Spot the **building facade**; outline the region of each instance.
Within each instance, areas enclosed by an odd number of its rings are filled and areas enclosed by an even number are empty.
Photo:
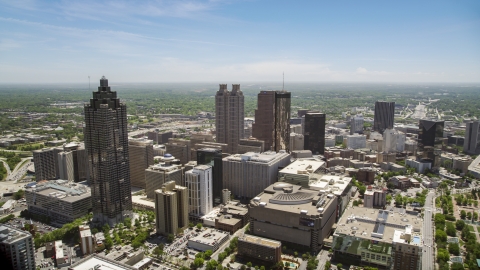
[[[480,121],[476,119],[476,121],[466,122],[465,138],[463,146],[463,149],[465,153],[476,155],[480,154]]]
[[[153,199],[155,196],[155,190],[162,188],[163,184],[172,181],[176,182],[176,185],[183,186],[184,184],[184,169],[180,165],[172,164],[168,162],[152,165],[144,171],[146,185],[146,189],[147,198]]]
[[[283,150],[290,151],[289,145],[290,139],[290,115],[291,93],[286,91],[263,91],[258,94],[257,108],[255,111],[255,121],[252,126],[252,134],[254,138],[264,141],[266,151],[271,150],[278,152],[278,151]]]
[[[64,180],[52,180],[47,182],[38,184],[34,187],[25,190],[25,197],[29,212],[42,215],[49,217],[51,221],[60,224],[68,223],[88,214],[92,209],[92,202],[91,191],[88,186],[81,184],[73,184]]]
[[[268,186],[276,182],[278,169],[280,167],[284,167],[290,163],[290,155],[284,151],[277,153],[270,151],[271,152],[257,153],[248,153],[241,155],[239,154],[230,156],[223,159],[223,187],[231,191],[233,195],[241,199],[253,198],[255,196]]]
[[[57,174],[56,172],[58,164],[57,157],[56,153],[53,148],[44,148],[42,149],[33,151],[33,158],[35,170],[35,175],[36,181],[57,179]]]
[[[171,181],[164,184],[161,189],[155,191],[156,226],[156,230],[157,234],[167,235],[172,234],[176,235],[179,229],[187,227],[189,222],[188,215],[188,191],[186,187],[175,185],[175,181]]]
[[[152,140],[138,139],[134,139],[130,138],[129,143],[130,171],[131,185],[135,187],[146,188],[145,177],[145,171],[149,166],[154,164],[153,142]]]
[[[312,151],[313,154],[324,154],[325,142],[325,133],[326,115],[323,113],[318,113],[308,112],[305,116],[305,122],[304,145],[304,149]]]
[[[112,226],[121,221],[127,216],[131,215],[132,208],[128,142],[126,105],[120,102],[116,92],[111,90],[105,77],[102,77],[98,91],[93,93],[93,97],[88,105],[87,103],[84,108],[85,116],[85,145],[88,155],[91,180],[92,199],[93,209],[93,221],[102,224],[108,223]]]
[[[244,97],[239,84],[232,84],[232,91],[227,91],[227,84],[220,84],[219,91],[217,91],[215,98],[216,120],[215,119],[217,142],[220,143],[224,143],[228,144],[228,153],[234,154],[238,153],[239,140],[244,138]]]
[[[350,135],[352,135],[356,133],[361,134],[363,134],[364,124],[364,120],[363,115],[355,115],[354,117],[353,115],[350,121]]]
[[[212,167],[207,165],[199,165],[190,170],[185,173],[185,185],[188,189],[189,205],[189,214],[197,217],[202,216],[212,211],[213,207],[213,197],[212,193],[213,189],[213,179]]]
[[[282,246],[281,242],[251,235],[244,234],[244,235],[238,238],[238,256],[243,257],[248,260],[249,259],[264,261],[270,264],[275,264],[281,261],[282,250]]]
[[[395,106],[395,102],[388,102],[377,101],[375,102],[374,119],[373,130],[383,134],[384,130],[388,128],[391,129],[393,128],[394,120]]]
[[[2,269],[25,270],[36,270],[35,257],[35,248],[32,235],[28,232],[5,225],[0,225],[0,260],[2,263]]]
[[[221,203],[222,194],[223,186],[223,169],[222,152],[220,149],[208,148],[204,148],[197,150],[197,165],[208,165],[212,167],[212,184],[213,188],[212,189],[213,202],[216,206]]]
[[[444,127],[444,121],[430,120],[419,120],[418,143],[418,147],[420,151],[424,151],[426,147],[432,147],[436,148],[443,143],[442,142]]]
[[[311,250],[316,254],[323,245],[324,239],[328,237],[335,222],[335,216],[337,204],[337,197],[325,194],[321,194],[317,191],[303,189],[302,187],[281,182],[277,182],[267,188],[249,202],[250,230],[253,235],[267,238],[279,241],[287,245],[297,245]]]
[[[74,168],[73,153],[71,152],[62,152],[58,153],[58,162],[59,174],[59,178],[63,180],[74,181]]]

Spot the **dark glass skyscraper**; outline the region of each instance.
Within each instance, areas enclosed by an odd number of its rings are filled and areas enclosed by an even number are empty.
[[[102,77],[97,91],[93,92],[93,96],[89,104],[85,104],[85,146],[88,156],[91,178],[90,182],[91,184],[93,215],[93,222],[103,224],[107,223],[112,226],[119,222],[123,221],[124,217],[131,214],[132,206],[130,180],[129,160],[126,105],[120,102],[115,91],[111,91],[106,78]]]
[[[418,146],[419,150],[423,150],[424,147],[434,147],[440,144],[443,137],[444,127],[444,121],[426,120],[420,120],[419,123]]]
[[[213,190],[212,195],[214,204],[216,205],[220,204],[222,199],[223,181],[223,174],[222,151],[218,149],[209,148],[205,148],[197,150],[197,165],[208,165],[212,166],[212,173],[213,175],[212,180]]]
[[[305,124],[304,145],[304,149],[312,151],[313,154],[324,154],[325,142],[325,135],[326,115],[323,113],[316,113],[310,112],[305,115]]]
[[[394,120],[395,106],[395,102],[388,102],[377,101],[375,104],[374,117],[374,121],[373,130],[383,134],[384,130],[388,128],[388,129],[392,129],[393,128]]]
[[[255,121],[252,127],[252,134],[256,139],[265,141],[265,150],[272,150],[277,152],[280,150],[290,151],[289,142],[290,144],[290,115],[291,93],[286,91],[263,91],[258,94],[257,108],[255,111]]]

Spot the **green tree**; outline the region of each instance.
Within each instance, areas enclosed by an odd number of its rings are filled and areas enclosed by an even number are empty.
[[[202,229],[203,226],[202,223],[197,223],[196,227],[197,227],[198,230]]]
[[[447,235],[443,230],[437,229],[435,232],[435,239],[436,241],[445,242],[447,241]]]
[[[457,256],[459,256],[460,252],[460,249],[458,243],[450,243],[448,246],[448,250],[450,254]]]
[[[337,267],[338,269],[342,269],[343,268],[343,264],[339,263],[338,262]]]
[[[206,269],[209,270],[215,270],[218,264],[218,262],[216,260],[212,259],[213,260],[209,260],[206,265]]]
[[[252,267],[252,263],[250,262],[248,262],[247,265],[247,267],[251,268]]]
[[[331,262],[329,261],[327,261],[324,268],[325,270],[329,270],[331,267]]]
[[[452,224],[454,223],[447,223],[446,226],[446,232],[448,236],[455,237],[456,235],[456,230],[454,225]]]
[[[465,219],[467,214],[466,214],[465,210],[461,210],[460,217],[461,215],[461,219]]]
[[[453,270],[463,270],[464,268],[463,264],[461,263],[454,263],[452,264],[450,269]]]
[[[208,260],[209,260],[213,252],[211,251],[213,250],[206,250],[204,253],[204,258]]]
[[[201,268],[199,267],[203,266],[204,262],[204,259],[202,258],[195,258],[194,262],[193,263],[194,268]]]
[[[465,226],[465,222],[462,220],[457,220],[455,224],[456,224],[456,229],[462,231]]]

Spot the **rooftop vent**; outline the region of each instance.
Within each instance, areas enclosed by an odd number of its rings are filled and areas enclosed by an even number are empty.
[[[323,213],[324,212],[324,208],[318,208],[317,211],[319,213]]]
[[[301,210],[300,213],[306,215],[308,212],[308,210]]]
[[[260,206],[264,207],[268,204],[265,202],[260,202],[259,204]]]
[[[260,201],[261,198],[259,197],[255,197],[254,196],[253,201],[257,202]]]

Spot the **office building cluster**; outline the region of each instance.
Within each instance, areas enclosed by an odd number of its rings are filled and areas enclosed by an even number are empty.
[[[420,173],[436,169],[442,177],[456,181],[452,171],[479,176],[480,160],[460,155],[449,145],[463,146],[465,153],[480,154],[479,120],[465,122],[465,136],[455,135],[447,121],[435,119],[419,119],[418,126],[394,124],[396,103],[379,101],[372,108],[356,108],[342,115],[342,121],[328,121],[326,113],[300,108],[292,118],[291,93],[287,91],[259,91],[253,119],[245,118],[244,97],[239,84],[233,84],[231,90],[222,83],[215,95],[215,130],[210,132],[192,132],[187,136],[149,126],[145,131],[127,132],[127,109],[110,87],[106,78],[102,77],[100,85],[84,108],[85,118],[85,143],[64,143],[60,146],[32,151],[37,183],[25,191],[29,212],[49,217],[52,222],[61,225],[93,212],[93,224],[98,227],[108,223],[112,227],[130,217],[134,208],[155,211],[156,233],[165,236],[180,234],[191,222],[199,222],[209,228],[188,239],[188,247],[201,251],[220,249],[230,236],[249,224],[249,234],[241,232],[238,239],[238,257],[273,264],[281,261],[282,246],[297,247],[316,253],[326,245],[331,246],[336,260],[393,269],[421,269],[422,237],[421,218],[413,213],[389,207],[387,200],[389,189],[419,188],[421,183],[417,179],[404,176],[409,166]],[[30,257],[32,235],[0,225],[0,247],[8,262],[27,270],[34,259]],[[88,226],[81,226],[79,230],[80,246],[84,255],[95,253],[95,245],[105,240],[104,234],[93,235]],[[376,176],[389,171],[397,174],[380,185]],[[91,255],[79,264],[87,266],[103,260]],[[362,184],[362,202],[351,202]],[[423,181],[426,188],[435,186],[437,181]],[[60,249],[61,243],[51,242],[51,250]],[[143,267],[150,262],[137,260]],[[132,187],[136,193],[132,201]],[[207,119],[214,115],[202,114]]]

